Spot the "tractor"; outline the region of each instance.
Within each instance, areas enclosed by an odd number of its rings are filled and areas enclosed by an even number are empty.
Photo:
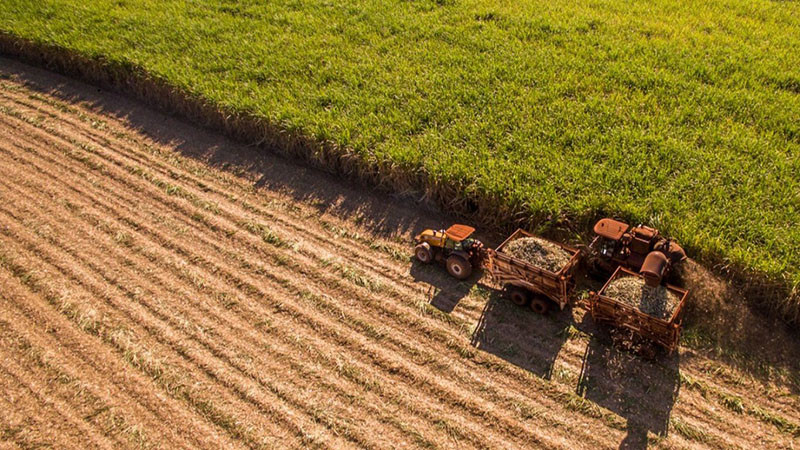
[[[475,229],[467,225],[455,224],[445,230],[438,230],[426,229],[415,237],[415,256],[421,263],[428,264],[434,261],[444,262],[450,275],[460,280],[468,278],[472,273],[474,268],[479,268],[485,254],[482,242],[471,237]]]
[[[641,225],[632,227],[625,223],[609,218],[604,218],[597,222],[594,227],[595,237],[589,246],[589,263],[591,269],[601,272],[610,272],[621,266],[640,273],[644,276],[645,282],[650,286],[656,286],[669,276],[674,268],[687,258],[685,252],[677,243],[660,235],[656,229]]]

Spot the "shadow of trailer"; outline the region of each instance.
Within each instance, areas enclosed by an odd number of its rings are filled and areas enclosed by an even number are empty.
[[[679,394],[680,386],[679,357],[677,353],[661,358],[656,361],[641,358],[608,342],[609,336],[602,332],[591,337],[584,354],[576,394],[615,413],[626,420],[626,436],[619,445],[619,449],[645,449],[648,445],[648,431],[660,437],[666,437],[669,432],[669,423],[673,408]]]
[[[647,342],[653,342],[663,347],[670,354],[674,352],[679,343],[683,316],[688,295],[688,291],[668,284],[662,286],[679,299],[676,305],[667,318],[660,318],[643,312],[638,308],[606,294],[608,289],[614,281],[626,277],[635,277],[642,280],[642,284],[646,284],[644,276],[619,266],[599,292],[592,292],[586,302],[586,307],[594,321],[599,324],[607,324],[621,330],[627,330],[635,340],[642,338]],[[645,346],[638,346],[646,352],[653,352]]]
[[[575,248],[556,242],[537,237],[521,229],[517,230],[495,249],[487,249],[484,261],[484,267],[494,283],[502,287],[509,299],[519,306],[530,306],[533,311],[544,315],[553,305],[562,310],[572,302],[571,294],[576,284],[576,274],[579,268],[583,255],[581,251]],[[518,239],[535,237],[559,247],[570,255],[569,261],[555,273],[551,271],[505,253],[504,249],[510,243]]]
[[[552,379],[555,362],[569,336],[569,331],[572,324],[571,312],[559,311],[555,314],[542,315],[522,310],[502,297],[499,292],[491,289],[491,293],[485,305],[471,338],[471,346],[496,356],[516,366],[545,379]]]

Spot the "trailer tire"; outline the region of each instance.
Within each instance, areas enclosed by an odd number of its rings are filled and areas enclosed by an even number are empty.
[[[432,260],[432,253],[428,245],[424,244],[420,244],[415,247],[415,256],[418,260],[424,264],[429,264]]]
[[[530,306],[531,310],[538,314],[543,315],[547,314],[550,308],[550,302],[548,299],[538,296],[537,296],[531,300]]]
[[[518,306],[523,307],[527,306],[530,301],[530,296],[529,292],[525,289],[520,287],[515,286],[511,286],[507,288],[507,295],[511,302]]]
[[[460,256],[454,255],[447,258],[446,265],[448,273],[455,278],[460,280],[464,280],[470,276],[472,272],[472,267],[469,261]]]

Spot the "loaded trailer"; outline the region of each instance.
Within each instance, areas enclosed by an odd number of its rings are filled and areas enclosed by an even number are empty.
[[[632,271],[619,266],[600,291],[591,293],[585,305],[595,323],[605,323],[618,328],[625,329],[638,336],[661,345],[670,353],[676,349],[679,342],[685,305],[688,297],[688,290],[667,284],[660,287],[674,296],[677,300],[673,306],[664,305],[666,310],[658,314],[644,312],[638,307],[615,296],[608,293],[609,288],[615,281],[627,277],[639,278],[644,286],[647,282],[644,275]],[[648,286],[642,289],[653,289]]]
[[[462,280],[471,273],[473,268],[483,268],[495,284],[502,287],[505,295],[514,303],[520,306],[528,306],[537,313],[544,314],[556,306],[562,310],[568,306],[582,306],[587,310],[595,322],[609,325],[615,328],[627,330],[637,336],[659,345],[671,353],[678,347],[684,309],[689,294],[687,290],[664,283],[660,271],[654,277],[649,264],[644,263],[638,273],[618,264],[599,292],[590,292],[587,299],[581,300],[575,294],[575,287],[581,279],[586,260],[597,259],[592,247],[580,249],[536,236],[519,228],[495,249],[488,248],[471,237],[474,228],[456,224],[447,230],[427,230],[417,235],[415,253],[421,262],[428,263],[437,260],[445,263],[450,274]],[[624,302],[609,294],[609,286],[622,277],[634,277],[642,281],[643,289],[665,289],[680,300],[667,317],[657,317],[642,310],[630,302]],[[549,269],[512,255],[508,250],[510,243],[523,238],[534,238],[564,251],[569,257],[561,267]],[[454,271],[455,262],[461,262],[461,266],[469,266],[469,270]]]
[[[539,238],[538,239],[552,243],[571,255],[569,261],[556,272],[535,265],[530,262],[514,257],[503,251],[509,244],[517,239],[535,236],[519,228],[499,246],[495,249],[486,249],[486,256],[483,260],[484,267],[494,282],[503,287],[506,294],[512,302],[520,306],[529,306],[537,313],[544,314],[555,304],[562,310],[571,302],[571,294],[576,284],[575,276],[583,255],[580,250],[560,243]]]

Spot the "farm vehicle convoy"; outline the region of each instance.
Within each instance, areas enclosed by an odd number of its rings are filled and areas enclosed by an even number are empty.
[[[468,278],[475,269],[484,269],[494,283],[502,288],[505,295],[516,305],[530,307],[535,313],[544,314],[554,307],[581,306],[588,311],[594,321],[624,331],[632,338],[658,344],[670,354],[677,348],[688,291],[668,283],[675,276],[675,270],[686,258],[686,254],[678,244],[659,235],[657,230],[642,225],[633,227],[619,221],[606,218],[597,222],[594,227],[595,237],[589,245],[580,249],[535,236],[521,229],[517,230],[495,249],[484,246],[482,242],[472,237],[474,227],[457,224],[445,230],[426,230],[415,236],[415,258],[426,264],[436,261],[443,263],[451,276],[462,280]],[[574,294],[577,281],[585,272],[602,278],[605,282],[600,290],[592,291],[585,299]]]

